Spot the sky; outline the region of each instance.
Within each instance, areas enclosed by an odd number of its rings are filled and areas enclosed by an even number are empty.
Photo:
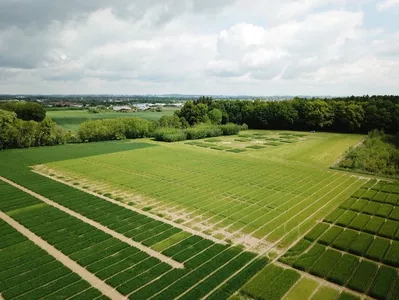
[[[375,94],[399,94],[399,0],[139,0],[0,0],[0,94],[166,94],[171,93],[217,95],[328,95],[335,96]]]

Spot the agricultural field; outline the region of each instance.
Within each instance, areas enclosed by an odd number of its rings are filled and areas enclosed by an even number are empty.
[[[0,152],[0,237],[6,242],[0,244],[0,298],[9,299],[232,299],[332,299],[397,299],[399,255],[399,185],[328,168],[351,146],[356,145],[363,137],[359,135],[265,131],[246,131],[238,136],[168,144],[146,140],[77,144]],[[244,151],[227,151],[238,148]]]
[[[117,112],[101,112],[96,114],[90,113],[86,110],[51,110],[46,112],[46,115],[50,117],[54,121],[65,129],[67,130],[76,131],[81,123],[88,120],[97,119],[120,118],[132,117],[136,117],[151,120],[156,120],[160,119],[164,115],[168,116],[172,116],[176,108],[164,107],[162,112],[152,112],[148,111],[140,112],[131,112],[127,113]]]

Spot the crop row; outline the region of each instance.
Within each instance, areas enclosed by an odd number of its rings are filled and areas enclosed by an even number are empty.
[[[281,299],[294,284],[298,281],[300,277],[299,273],[293,270],[288,269],[284,269],[278,266],[271,264],[265,268],[242,288],[241,292],[255,299]]]
[[[359,256],[363,256],[375,261],[380,261],[395,267],[399,267],[399,255],[397,255],[399,248],[399,241],[391,241],[388,239],[376,237],[367,233],[355,231],[356,230],[347,229],[337,226],[330,226],[324,223],[319,223],[304,237],[306,239],[312,242],[316,240],[320,243],[340,250],[349,252]]]
[[[399,221],[396,221],[376,216],[374,216],[362,213],[358,213],[351,210],[347,210],[339,208],[326,217],[323,221],[330,223],[334,223],[343,227],[351,228],[359,231],[363,231],[372,234],[377,235],[391,239],[395,239],[399,240]]]
[[[174,259],[185,262],[185,270],[173,270],[167,265],[145,254],[74,218],[50,206],[40,208],[40,214],[35,211],[22,211],[13,215],[16,220],[44,239],[94,274],[116,288],[123,294],[129,294],[137,290],[140,294],[149,293],[156,293],[157,289],[149,282],[155,280],[154,284],[158,287],[162,286],[166,289],[164,295],[170,293],[184,292],[189,282],[196,283],[219,267],[221,269],[195,288],[190,295],[212,291],[217,282],[222,282],[254,258],[255,254],[247,253],[232,247],[217,245],[194,235],[163,251],[174,250]],[[193,272],[184,279],[185,285],[177,281],[188,272]],[[263,261],[258,261],[258,269],[266,263]],[[246,267],[242,272],[248,272]],[[257,272],[252,267],[251,272]],[[16,189],[15,193],[22,193]],[[218,256],[222,251],[224,255]],[[229,288],[234,292],[233,287]]]
[[[383,204],[376,202],[370,201],[368,200],[358,199],[351,197],[344,202],[340,207],[341,208],[346,210],[350,210],[356,212],[360,212],[364,214],[373,215],[391,219],[394,220],[399,220],[399,206],[394,206],[390,204]]]
[[[198,213],[207,213],[220,215],[223,219],[229,218],[230,223],[239,222],[244,226],[243,218],[254,219],[248,212],[247,199],[255,199],[256,208],[263,207],[275,201],[279,205],[290,207],[302,197],[306,197],[307,193],[301,193],[301,190],[310,190],[321,180],[327,179],[334,180],[334,176],[326,177],[326,174],[308,174],[309,178],[296,188],[302,188],[295,193],[295,179],[291,174],[304,173],[302,169],[288,167],[276,173],[271,171],[278,167],[273,164],[260,169],[251,162],[238,160],[237,165],[245,165],[245,170],[253,169],[249,177],[257,177],[250,180],[247,184],[242,180],[242,176],[236,176],[236,172],[222,172],[214,163],[214,156],[211,162],[207,160],[207,156],[196,158],[196,164],[192,166],[191,161],[184,161],[186,167],[158,161],[158,156],[150,161],[136,156],[132,156],[128,153],[120,153],[120,159],[116,155],[111,158],[103,156],[90,159],[84,159],[77,161],[61,162],[49,165],[58,168],[72,171],[97,180],[103,180],[124,188],[129,187],[143,195],[162,200],[162,202],[171,205],[194,210]],[[223,166],[222,170],[239,169],[230,159]],[[220,196],[230,194],[232,198],[236,197],[241,200],[233,202],[234,209],[230,199],[225,199]],[[291,195],[302,195],[293,202],[289,200],[293,197],[286,197],[287,193]],[[313,202],[321,195],[313,195]],[[260,231],[259,236],[265,233]],[[263,182],[258,182],[261,177]],[[263,219],[258,219],[261,224]],[[247,182],[247,176],[243,179]],[[268,177],[272,180],[264,180]],[[246,210],[245,214],[240,212]],[[119,163],[124,160],[124,164]]]
[[[21,299],[53,298],[67,298],[81,293],[86,290],[90,289],[90,285],[79,276],[67,268],[10,226],[0,219],[0,238],[4,243],[2,241],[0,248],[0,294],[6,299],[16,298]],[[102,295],[98,290],[92,289],[96,297]]]
[[[281,260],[282,262],[289,263],[296,268],[338,284],[379,299],[387,299],[387,296],[392,294],[399,286],[399,278],[397,269],[382,265],[381,266],[368,260],[362,260],[358,257],[351,254],[343,254],[336,250],[327,248],[321,244],[315,243],[310,249],[306,249],[299,253],[295,251],[288,251]],[[305,242],[301,241],[298,246],[293,247],[297,249],[303,248]],[[311,242],[306,242],[310,246]]]

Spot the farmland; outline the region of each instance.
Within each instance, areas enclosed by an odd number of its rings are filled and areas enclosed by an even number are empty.
[[[359,135],[295,133],[271,131],[247,131],[237,136],[167,144],[146,140],[77,144],[0,152],[0,224],[2,241],[0,253],[0,295],[5,299],[67,298],[78,299],[126,298],[135,299],[295,299],[361,299],[366,295],[379,299],[396,299],[399,282],[398,274],[399,258],[399,185],[329,169],[347,148],[358,143],[363,137]],[[22,233],[16,230],[14,221],[24,229]]]
[[[98,119],[114,118],[131,117],[136,117],[151,120],[156,120],[160,119],[163,115],[170,116],[174,114],[175,108],[163,108],[162,112],[149,112],[151,111],[123,113],[119,112],[102,112],[94,114],[90,113],[86,110],[52,110],[47,112],[47,115],[60,126],[67,130],[76,131],[81,123],[87,120]]]

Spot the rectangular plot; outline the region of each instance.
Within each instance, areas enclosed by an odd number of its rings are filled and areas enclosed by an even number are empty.
[[[378,299],[386,299],[389,291],[393,283],[394,279],[396,279],[397,275],[397,271],[393,268],[387,267],[385,266],[381,266],[368,293],[368,295]]]
[[[330,226],[324,223],[317,223],[315,227],[311,228],[313,229],[305,235],[305,239],[309,240],[310,241],[314,241],[318,239],[329,227]]]
[[[311,300],[333,300],[337,299],[339,293],[338,290],[332,288],[327,286],[321,286],[317,291],[312,297]]]
[[[297,243],[284,254],[279,260],[280,261],[287,264],[292,265],[293,262],[297,259],[299,255],[303,254],[312,244],[309,240],[302,239]]]
[[[399,203],[399,194],[390,194],[385,201],[385,203],[388,203],[394,205],[398,205]]]
[[[347,227],[357,215],[357,213],[350,210],[347,210],[337,221],[336,223],[345,227]]]
[[[326,232],[319,238],[318,242],[323,244],[328,245],[332,244],[336,237],[343,232],[343,228],[335,226],[333,226],[329,228],[327,232]]]
[[[338,219],[346,210],[344,209],[338,208],[330,213],[323,221],[329,223],[335,223]]]
[[[359,234],[352,242],[349,246],[347,250],[349,252],[357,255],[362,256],[364,255],[374,239],[372,235],[366,233],[360,232]]]
[[[358,236],[358,232],[353,230],[347,229],[345,230],[339,234],[332,244],[335,248],[345,251],[349,246],[356,238]]]
[[[300,279],[290,291],[285,295],[284,300],[289,300],[306,299],[310,299],[310,298],[319,285],[319,283],[314,280],[305,277],[305,278]]]
[[[393,241],[386,253],[384,258],[383,261],[385,263],[392,266],[399,267],[399,242],[397,241]]]
[[[399,227],[399,222],[387,219],[379,231],[378,234],[384,237],[386,237],[392,239],[395,237],[395,233],[398,231]]]
[[[356,201],[350,208],[352,210],[357,211],[359,212],[363,210],[365,206],[369,203],[369,201],[360,199]]]
[[[357,230],[362,231],[372,217],[368,215],[364,214],[358,214],[349,225],[348,227],[353,228]]]
[[[374,234],[378,233],[380,229],[384,223],[384,219],[379,217],[372,217],[371,219],[364,228],[364,231],[369,233]]]
[[[328,280],[336,283],[344,287],[349,280],[356,269],[360,261],[358,258],[352,255],[348,254],[344,254],[339,261],[333,268],[331,272],[328,275]]]
[[[275,280],[279,275],[283,273],[284,269],[278,266],[271,264],[267,266],[242,288],[242,291],[246,294],[252,297],[256,298],[262,295],[266,288],[266,286]]]
[[[374,215],[381,205],[380,203],[374,202],[369,202],[365,207],[362,212],[367,214]]]
[[[334,267],[336,263],[340,260],[341,257],[341,253],[337,251],[331,249],[327,249],[313,265],[309,271],[312,275],[313,274],[322,278],[326,278],[327,276]]]
[[[384,202],[387,198],[389,194],[390,193],[386,193],[386,192],[381,191],[379,192],[373,197],[373,201],[382,202]]]
[[[386,218],[389,217],[393,209],[393,206],[389,204],[382,204],[376,212],[375,215]]]
[[[345,200],[339,207],[343,209],[347,209],[346,210],[350,208],[357,200],[357,198],[349,198]]]
[[[359,292],[364,293],[368,291],[368,288],[377,270],[377,265],[374,263],[368,261],[362,260],[364,261],[361,261],[357,268],[348,284],[348,287]]]
[[[389,240],[380,238],[381,237],[376,237],[365,254],[365,256],[373,260],[378,261],[382,261],[383,257],[384,257],[385,253],[389,247],[390,243]]]
[[[372,200],[377,193],[377,191],[375,190],[368,190],[363,194],[362,198],[370,200]]]
[[[308,252],[301,255],[298,259],[294,261],[293,266],[298,269],[301,270],[308,271],[319,257],[325,252],[326,248],[323,246],[319,244],[315,244]]]
[[[300,274],[298,272],[288,269],[287,269],[279,276],[278,276],[276,280],[272,283],[267,286],[266,290],[262,293],[261,297],[264,299],[273,300],[278,300],[282,298],[300,278]]]
[[[394,220],[399,221],[399,207],[394,207],[389,217],[389,218]]]

